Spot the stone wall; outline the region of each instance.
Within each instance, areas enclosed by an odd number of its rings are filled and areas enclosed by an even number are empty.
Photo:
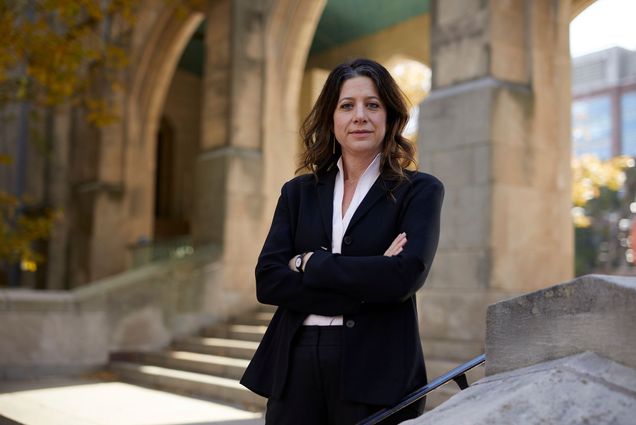
[[[90,285],[71,291],[0,290],[0,379],[19,378],[49,374],[75,373],[102,367],[107,363],[110,352],[155,350],[164,347],[175,337],[192,334],[203,326],[225,320],[248,309],[240,297],[226,285],[219,250],[212,248],[199,250],[189,257],[152,265],[101,280]]]
[[[420,106],[418,146],[422,168],[444,181],[446,192],[442,213],[441,237],[436,257],[426,285],[419,298],[424,346],[429,355],[465,360],[483,351],[486,307],[492,302],[572,278],[573,269],[573,236],[570,212],[570,86],[568,44],[570,1],[529,1],[433,0],[431,11],[431,57],[433,90]]]
[[[486,377],[419,418],[406,422],[413,425],[486,425],[511,424],[532,425],[549,424],[572,425],[589,424],[604,425],[614,424],[625,425],[632,424],[636,410],[636,313],[633,307],[636,303],[636,278],[628,277],[591,275],[491,305],[488,309],[486,348]]]

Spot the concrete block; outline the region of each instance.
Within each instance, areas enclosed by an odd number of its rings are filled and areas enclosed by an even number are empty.
[[[513,424],[536,425],[548,424],[571,425],[592,424],[599,425],[622,424],[633,424],[636,401],[636,371],[592,353],[585,353],[485,378],[465,390],[460,392],[444,404],[414,420],[406,421],[402,425],[504,425]]]
[[[110,347],[116,350],[148,350],[157,349],[165,346],[170,342],[171,336],[169,329],[166,328],[163,322],[163,314],[159,306],[152,306],[148,305],[136,311],[130,311],[123,317],[119,320],[114,320],[111,324],[111,334]]]
[[[89,312],[83,313],[52,311],[13,311],[0,314],[0,320],[3,324],[0,328],[0,340],[7,343],[0,344],[0,369],[5,374],[6,370],[18,366],[36,366],[49,368],[50,370],[67,365],[82,367],[106,364],[108,353],[108,341],[104,338],[105,316],[97,312]]]
[[[493,100],[493,129],[492,136],[495,142],[499,144],[518,146],[523,146],[529,149],[534,148],[535,144],[534,135],[534,129],[532,126],[532,119],[535,112],[535,97],[528,85],[498,81]]]
[[[488,249],[490,239],[492,191],[491,185],[474,186],[457,187],[446,187],[444,203],[442,209],[442,216],[439,249],[480,250]]]
[[[467,1],[451,0],[437,3],[433,10],[432,52],[436,60],[433,64],[433,87],[440,87],[459,82],[473,80],[487,74],[489,69],[489,58],[487,46],[488,38],[487,26],[488,14],[483,2],[472,0]]]
[[[424,158],[437,151],[443,151],[456,147],[483,143],[492,139],[491,128],[493,100],[496,89],[500,83],[490,78],[483,78],[453,87],[435,90],[420,104],[418,142],[418,152],[420,152],[420,158]],[[446,175],[438,175],[444,182]]]
[[[492,305],[488,308],[487,317],[486,351],[487,359],[486,371],[488,375],[520,368],[587,351],[592,351],[629,367],[636,368],[636,278],[615,276],[589,275],[574,280]]]

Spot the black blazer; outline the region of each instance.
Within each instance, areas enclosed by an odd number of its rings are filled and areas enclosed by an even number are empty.
[[[259,302],[279,306],[253,358],[241,380],[242,385],[265,397],[281,398],[284,389],[293,337],[308,314],[344,315],[343,337],[342,394],[347,401],[390,406],[409,392],[427,383],[420,341],[415,293],[422,286],[429,271],[438,243],[441,207],[444,191],[442,183],[432,175],[416,172],[406,172],[409,180],[401,183],[380,176],[356,210],[344,235],[341,254],[331,254],[333,195],[337,167],[316,178],[312,175],[299,176],[283,185],[271,227],[256,266],[256,289]],[[405,231],[408,241],[400,255],[388,258],[382,255],[397,235]],[[304,274],[289,269],[288,262],[293,256],[307,251],[315,252],[306,265]]]

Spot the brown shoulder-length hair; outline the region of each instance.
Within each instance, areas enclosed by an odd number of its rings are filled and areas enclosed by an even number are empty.
[[[333,129],[333,117],[343,84],[346,80],[360,76],[369,77],[374,82],[387,113],[386,132],[382,145],[380,170],[383,176],[401,181],[405,178],[404,170],[411,165],[415,165],[414,147],[402,134],[409,117],[404,94],[390,74],[381,64],[368,59],[357,59],[339,65],[331,71],[315,104],[301,127],[301,135],[305,151],[301,154],[299,171],[306,168],[316,175],[320,172],[333,166],[341,154],[340,145],[336,141]]]

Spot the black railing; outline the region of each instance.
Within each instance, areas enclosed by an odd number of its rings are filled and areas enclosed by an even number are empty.
[[[466,376],[466,372],[485,362],[485,354],[482,354],[442,375],[423,387],[410,394],[394,407],[381,410],[361,421],[356,425],[372,425],[376,424],[415,402],[421,399],[434,390],[452,380],[455,381],[461,390],[468,388],[468,382]]]

